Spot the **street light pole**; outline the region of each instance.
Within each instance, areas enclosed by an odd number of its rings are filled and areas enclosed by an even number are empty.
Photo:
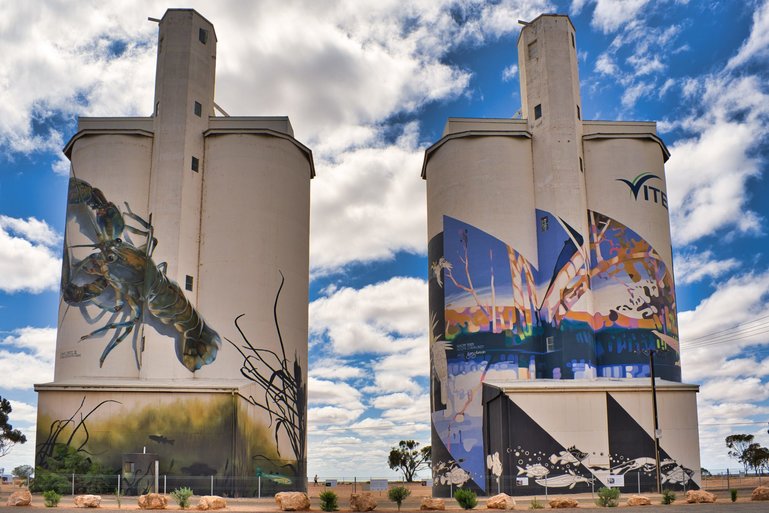
[[[650,376],[651,380],[652,398],[653,413],[654,433],[653,432],[655,447],[656,477],[657,493],[661,493],[660,457],[659,429],[657,404],[656,387],[654,364],[654,354],[656,350],[650,348],[649,353]]]

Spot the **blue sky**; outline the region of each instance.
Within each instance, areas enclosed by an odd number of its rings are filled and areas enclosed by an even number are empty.
[[[532,0],[399,2],[395,1],[317,2],[309,0],[188,2],[215,24],[218,40],[216,102],[233,115],[289,115],[298,139],[313,149],[318,174],[312,186],[310,345],[310,424],[309,473],[332,477],[395,477],[385,464],[388,448],[407,436],[429,444],[425,189],[419,173],[424,149],[440,137],[446,117],[512,117],[520,107],[516,45],[520,19],[529,20],[543,12],[569,13],[577,31],[584,119],[654,120],[673,155],[666,168],[674,248],[684,381],[702,384],[698,400],[703,467],[739,466],[727,456],[722,439],[733,432],[752,432],[766,446],[769,404],[769,274],[767,249],[769,124],[769,1]],[[76,117],[149,115],[152,108],[157,26],[146,17],[161,17],[167,6],[159,1],[115,2],[1,2],[0,46],[0,310],[0,395],[13,400],[12,424],[26,431],[31,441],[0,460],[0,468],[32,463],[36,397],[31,385],[52,379],[67,166],[60,150],[76,129]]]

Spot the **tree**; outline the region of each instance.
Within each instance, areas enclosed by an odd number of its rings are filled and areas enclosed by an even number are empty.
[[[12,474],[16,477],[23,479],[27,479],[32,476],[34,470],[32,466],[28,465],[23,465],[15,467],[12,471]]]
[[[0,457],[7,455],[15,444],[18,443],[22,444],[26,442],[26,436],[17,429],[13,429],[12,425],[8,422],[12,408],[10,402],[6,399],[0,397]]]
[[[413,440],[401,440],[398,447],[392,447],[388,459],[388,465],[392,470],[402,470],[405,482],[412,482],[416,473],[422,468],[426,467],[430,464],[431,452],[431,446],[426,446],[420,449],[418,449],[419,443]]]
[[[758,443],[751,443],[745,450],[744,455],[744,459],[747,465],[753,468],[754,472],[758,473],[762,471],[763,468],[769,466],[769,449],[763,447]]]
[[[746,434],[734,434],[726,437],[725,441],[726,445],[729,449],[729,456],[736,459],[744,465],[746,474],[750,465],[748,461],[746,452],[751,443],[753,443],[754,435]]]

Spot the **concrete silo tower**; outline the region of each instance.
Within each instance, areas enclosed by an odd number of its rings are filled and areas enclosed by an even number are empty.
[[[54,381],[35,386],[39,393],[37,466],[53,468],[52,460],[69,452],[83,452],[106,471],[122,468],[127,491],[139,491],[157,459],[162,473],[179,476],[215,476],[214,493],[250,493],[263,475],[262,492],[301,488],[306,484],[307,306],[309,273],[309,195],[314,169],[311,151],[295,139],[289,118],[215,116],[214,92],[217,38],[212,24],[193,9],[169,9],[159,21],[158,55],[153,115],[133,118],[79,118],[78,131],[63,150],[72,161]]]
[[[518,42],[522,119],[449,118],[442,138],[426,150],[422,173],[427,185],[430,280],[430,327],[432,430],[434,494],[448,496],[454,486],[467,486],[483,494],[506,493],[527,495],[591,491],[591,486],[622,486],[627,476],[627,491],[655,488],[657,468],[667,486],[691,489],[700,480],[695,386],[680,383],[681,377],[669,222],[663,166],[669,155],[652,122],[585,121],[582,117],[575,29],[567,15],[543,15],[523,26]],[[648,351],[654,351],[659,428],[655,431]]]

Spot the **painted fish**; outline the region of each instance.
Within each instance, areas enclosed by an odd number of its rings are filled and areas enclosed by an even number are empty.
[[[669,471],[662,473],[662,484],[668,482],[672,484],[687,484],[691,479],[692,474],[693,476],[693,471],[689,469],[679,465],[673,468]]]
[[[175,441],[175,440],[167,438],[166,436],[160,435],[148,435],[148,438],[152,441],[162,444],[170,445],[174,445]]]
[[[538,485],[543,486],[559,488],[564,487],[568,487],[569,489],[573,489],[577,483],[584,483],[589,484],[593,482],[595,478],[587,478],[583,476],[575,474],[574,472],[569,471],[569,473],[545,479],[536,479],[535,481]]]
[[[645,472],[651,472],[655,470],[656,466],[656,462],[654,458],[644,457],[640,457],[625,462],[612,468],[612,474],[624,474],[633,470],[640,469]]]
[[[560,454],[552,454],[549,459],[551,464],[559,464],[561,465],[573,463],[579,463],[579,460],[571,453],[567,451],[560,451]]]
[[[280,474],[275,474],[265,473],[258,469],[256,475],[261,478],[269,480],[277,484],[286,485],[290,485],[294,482],[289,478]]]
[[[540,478],[545,476],[550,473],[549,469],[540,464],[526,466],[525,468],[518,466],[518,476],[525,475],[528,477]]]

